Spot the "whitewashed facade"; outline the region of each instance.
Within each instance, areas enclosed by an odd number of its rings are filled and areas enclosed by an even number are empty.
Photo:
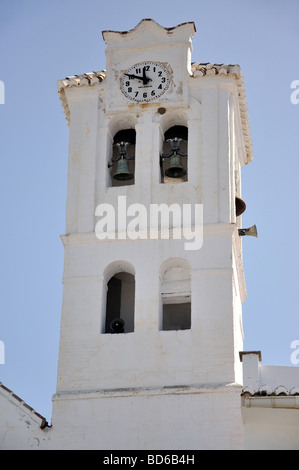
[[[105,72],[68,79],[59,83],[59,91],[70,123],[69,173],[66,218],[66,235],[62,237],[65,249],[64,289],[57,390],[53,400],[53,428],[61,429],[57,444],[64,447],[63,436],[68,435],[69,445],[119,449],[186,448],[243,448],[243,429],[240,401],[242,370],[239,358],[243,338],[241,308],[246,295],[242,263],[241,245],[235,211],[236,182],[240,180],[240,167],[251,160],[250,142],[245,134],[248,130],[241,77],[239,67],[191,65],[191,39],[195,32],[194,23],[185,23],[169,31],[150,20],[143,20],[134,30],[124,33],[109,31],[102,33],[107,46],[106,56],[107,67]],[[119,196],[126,196],[127,206],[137,203],[149,208],[150,204],[203,204],[203,246],[198,250],[185,250],[183,239],[98,240],[95,235],[96,207],[101,203],[112,204],[116,209]],[[118,335],[104,334],[107,287],[108,280],[120,270],[135,276],[135,301],[134,332]],[[170,71],[170,86],[158,100],[136,103],[121,92],[121,79],[124,72],[136,63],[163,63]],[[182,290],[191,303],[191,329],[163,331],[163,296],[161,290],[163,276],[173,270],[186,274],[190,286]],[[160,162],[165,132],[174,125],[188,128],[188,181],[161,182]],[[111,154],[114,135],[124,129],[134,129],[136,133],[134,185],[111,187],[111,173],[107,167]],[[172,284],[171,291],[181,288]]]
[[[58,89],[70,130],[68,183],[66,209],[66,233],[61,237],[65,250],[62,312],[57,387],[53,400],[52,425],[40,447],[54,449],[242,449],[256,446],[256,430],[247,411],[260,386],[256,353],[239,355],[243,348],[242,305],[247,296],[242,260],[241,216],[236,215],[236,198],[241,198],[241,168],[253,160],[244,86],[239,65],[191,63],[192,39],[195,32],[195,23],[184,23],[174,28],[163,28],[152,20],[143,20],[133,30],[124,32],[106,31],[102,33],[106,44],[106,70],[66,78],[58,82]],[[157,239],[151,239],[145,231],[133,240],[126,233],[124,214],[134,204],[142,205],[149,215],[152,204],[177,204],[183,212],[183,205],[201,204],[203,208],[202,244],[196,249],[186,249],[186,238],[176,239],[171,231],[169,239],[163,239],[160,225]],[[184,164],[187,175],[181,179],[166,178],[161,153],[165,153],[167,136],[172,136],[186,137]],[[131,184],[114,183],[113,173],[119,169],[116,162],[110,169],[109,164],[114,156],[113,145],[130,138],[135,159],[130,162]],[[98,208],[102,203],[115,209],[116,221],[114,238],[111,224],[106,227],[110,235],[108,239],[99,239],[95,232],[102,213]],[[131,82],[139,93],[159,93],[158,65],[167,71],[167,86],[159,98],[146,96],[142,101],[134,101]],[[118,306],[119,314],[125,323],[124,334],[111,334],[109,310],[114,301]],[[145,80],[146,66],[152,75],[151,81]],[[263,448],[262,433],[258,444]]]
[[[49,428],[47,421],[29,405],[25,402],[11,390],[0,382],[0,450],[35,450],[46,447],[48,443]]]

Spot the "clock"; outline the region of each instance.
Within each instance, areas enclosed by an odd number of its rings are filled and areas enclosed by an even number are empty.
[[[131,100],[137,102],[149,102],[157,99],[168,89],[170,82],[170,75],[169,71],[163,63],[147,61],[145,62],[137,63],[124,72],[121,78],[121,90],[124,95]]]

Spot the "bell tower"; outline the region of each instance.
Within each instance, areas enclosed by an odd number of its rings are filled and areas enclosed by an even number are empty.
[[[243,81],[239,65],[191,63],[192,39],[196,31],[193,21],[170,28],[164,28],[151,19],[144,19],[131,31],[103,31],[103,38],[106,44],[106,70],[68,77],[58,82],[58,89],[69,127],[69,161],[66,212],[66,233],[61,237],[65,250],[63,281],[63,297],[57,387],[53,400],[53,446],[57,448],[122,449],[243,449],[243,427],[241,413],[242,365],[238,353],[243,350],[242,307],[246,294],[242,260],[241,213],[246,209],[241,194],[241,167],[251,162],[252,153]]]

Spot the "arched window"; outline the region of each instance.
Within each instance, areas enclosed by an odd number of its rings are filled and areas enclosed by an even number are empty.
[[[106,318],[105,325],[105,333],[128,333],[134,331],[134,318],[135,296],[135,278],[132,274],[122,271],[111,277],[107,284]]]
[[[186,126],[176,125],[167,130],[164,135],[163,152],[161,156],[160,167],[161,165],[161,179],[163,183],[180,182],[188,181],[187,149],[188,145],[188,129]]]
[[[161,271],[161,293],[162,309],[161,330],[183,330],[191,328],[191,279],[189,265],[185,260],[177,259],[172,259],[163,264]]]
[[[111,176],[111,186],[118,186],[131,185],[135,183],[135,155],[136,133],[135,129],[123,129],[116,133],[113,139],[113,148],[112,157],[108,165]]]

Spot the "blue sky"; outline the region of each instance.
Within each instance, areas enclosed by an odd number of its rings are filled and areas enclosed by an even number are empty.
[[[194,21],[197,29],[193,42],[192,61],[240,64],[245,82],[254,153],[254,161],[242,170],[242,187],[247,209],[243,217],[243,227],[257,224],[259,239],[248,237],[244,240],[244,263],[248,297],[243,306],[243,318],[245,335],[244,350],[261,350],[264,364],[292,366],[290,343],[299,338],[298,317],[298,232],[299,106],[291,103],[291,82],[299,79],[298,45],[299,41],[299,2],[295,0],[226,0],[186,0],[182,3],[174,0],[144,2],[115,0],[111,2],[66,0],[2,0],[0,8],[0,79],[5,85],[5,104],[0,104],[1,252],[0,340],[5,344],[5,364],[0,365],[0,380],[51,422],[51,396],[55,394],[62,295],[63,247],[59,236],[64,233],[64,223],[67,179],[68,128],[57,93],[56,81],[66,76],[105,69],[105,46],[101,34],[102,29],[127,30],[133,28],[142,18],[152,18],[165,27],[170,27],[186,21]]]

